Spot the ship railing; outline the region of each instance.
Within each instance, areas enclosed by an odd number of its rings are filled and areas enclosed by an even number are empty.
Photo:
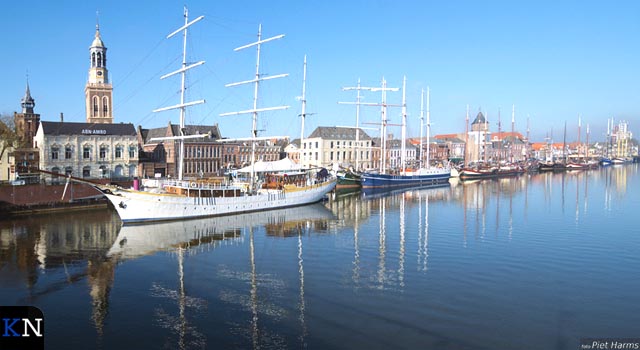
[[[197,181],[179,180],[167,180],[162,183],[163,187],[168,187],[166,186],[185,188],[197,190],[215,190],[238,189],[242,189],[242,187],[237,185],[232,185],[217,183],[201,182]]]

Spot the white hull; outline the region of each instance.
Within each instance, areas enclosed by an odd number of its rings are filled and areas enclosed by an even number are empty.
[[[133,223],[174,220],[203,217],[225,215],[282,208],[318,202],[324,198],[326,194],[335,188],[336,182],[335,178],[322,183],[307,186],[293,190],[260,190],[256,195],[244,195],[236,197],[191,197],[169,194],[160,194],[141,191],[118,189],[110,189],[105,194],[116,210],[123,223]]]
[[[201,245],[221,244],[226,241],[230,243],[242,239],[242,228],[247,227],[268,226],[272,227],[287,228],[289,223],[327,221],[334,218],[333,213],[321,204],[313,204],[293,208],[244,214],[189,220],[167,222],[145,225],[132,225],[122,226],[114,243],[107,255],[116,256],[122,259],[130,259],[181,246],[187,245],[191,248]]]

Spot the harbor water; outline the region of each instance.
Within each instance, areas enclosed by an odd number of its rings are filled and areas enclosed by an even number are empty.
[[[435,188],[377,193],[334,193],[326,202],[300,207],[233,216],[123,227],[113,209],[66,213],[0,221],[0,305],[34,305],[44,312],[46,348],[96,349],[279,349],[284,348],[343,349],[577,349],[582,338],[640,338],[640,277],[640,239],[638,213],[640,206],[640,178],[638,163],[589,171],[534,174],[502,179],[452,183]]]

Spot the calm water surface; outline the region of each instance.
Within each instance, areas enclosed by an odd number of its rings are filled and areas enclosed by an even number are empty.
[[[581,337],[640,337],[640,235],[638,213],[640,206],[640,177],[637,164],[586,172],[530,175],[505,180],[456,183],[440,188],[381,194],[337,194],[326,203],[283,210],[183,222],[123,227],[113,211],[96,211],[35,217],[28,220],[0,221],[0,305],[35,305],[45,312],[46,348],[171,349],[225,348],[398,349],[576,349]]]

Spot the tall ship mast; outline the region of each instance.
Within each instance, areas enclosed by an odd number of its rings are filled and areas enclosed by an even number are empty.
[[[183,34],[183,51],[181,68],[173,72],[164,75],[159,79],[164,79],[180,73],[181,80],[180,99],[180,103],[176,105],[161,108],[153,110],[153,112],[159,112],[169,110],[180,109],[180,114],[179,123],[180,135],[173,137],[153,138],[149,141],[178,140],[179,145],[178,180],[183,180],[184,168],[184,139],[209,137],[209,135],[190,135],[188,136],[184,134],[185,126],[185,116],[187,107],[205,103],[205,99],[189,102],[185,102],[185,84],[187,71],[205,63],[205,61],[201,61],[188,65],[186,60],[187,54],[187,29],[192,25],[202,20],[205,16],[200,16],[190,22],[188,18],[188,10],[185,6],[184,11],[184,25],[165,37],[168,39],[182,32]]]
[[[252,146],[251,161],[252,166],[251,171],[251,190],[254,190],[255,167],[254,167],[256,160],[255,156],[256,146],[258,139],[257,121],[259,112],[288,109],[290,106],[282,106],[258,108],[258,99],[259,83],[262,81],[286,77],[288,73],[262,77],[260,73],[260,56],[262,44],[275,40],[283,38],[284,34],[277,35],[266,39],[262,39],[262,26],[260,23],[258,30],[257,41],[234,49],[235,52],[256,46],[256,66],[254,79],[227,84],[225,87],[232,87],[247,84],[254,84],[253,108],[248,110],[239,111],[220,114],[221,117],[235,115],[248,114],[252,114],[252,125],[250,141]],[[240,140],[240,139],[229,140],[229,142]],[[267,139],[279,138],[277,137],[268,137]]]

